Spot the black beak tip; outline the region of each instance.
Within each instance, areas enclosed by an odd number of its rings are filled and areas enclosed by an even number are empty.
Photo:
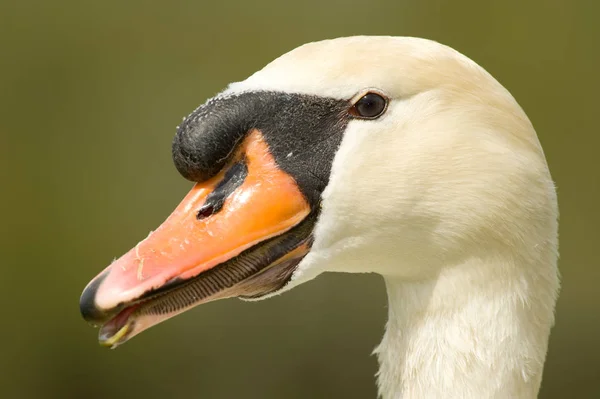
[[[110,315],[97,307],[95,301],[96,294],[99,287],[108,274],[107,270],[94,279],[84,290],[80,298],[80,312],[83,318],[89,323],[95,326],[98,326],[109,319]]]

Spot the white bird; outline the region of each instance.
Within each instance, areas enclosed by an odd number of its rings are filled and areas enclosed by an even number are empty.
[[[376,350],[380,366],[377,378],[381,398],[535,398],[539,390],[559,286],[557,263],[557,198],[545,157],[531,122],[509,92],[481,67],[457,51],[433,41],[403,37],[351,37],[306,44],[278,58],[242,82],[235,83],[194,111],[179,127],[173,145],[173,158],[180,173],[197,184],[164,224],[88,284],[81,297],[81,312],[87,320],[102,325],[100,343],[114,347],[150,326],[203,302],[226,297],[261,299],[282,293],[327,271],[381,273],[386,283],[390,313],[383,340]]]

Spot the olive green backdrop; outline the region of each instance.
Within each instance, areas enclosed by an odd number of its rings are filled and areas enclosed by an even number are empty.
[[[0,268],[0,396],[4,398],[374,398],[376,359],[370,354],[382,335],[386,315],[384,285],[376,275],[327,275],[275,299],[253,304],[231,299],[202,306],[148,331],[113,352],[97,345],[95,331],[79,317],[78,295],[90,278],[144,237],[166,217],[191,186],[176,173],[170,158],[170,143],[180,118],[232,81],[241,80],[277,56],[307,41],[357,34],[411,35],[434,39],[454,47],[486,68],[515,95],[536,127],[558,187],[561,212],[561,266],[563,284],[540,397],[545,398],[600,398],[600,269],[599,265],[600,135],[597,121],[600,114],[600,1],[364,1],[172,1],[168,2],[114,1],[0,1],[0,175],[1,181]]]

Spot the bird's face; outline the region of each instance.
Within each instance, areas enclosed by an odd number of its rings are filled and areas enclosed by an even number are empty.
[[[114,347],[149,327],[201,303],[226,297],[263,298],[282,292],[327,271],[374,272],[414,279],[439,271],[445,261],[463,253],[465,245],[478,246],[482,236],[504,233],[490,227],[490,206],[506,206],[533,183],[527,177],[546,166],[533,129],[508,92],[473,62],[444,46],[421,39],[357,37],[307,44],[281,57],[246,80],[234,84],[190,114],[179,127],[173,143],[173,159],[181,175],[197,183],[172,214],[160,227],[90,282],[81,296],[81,312],[88,321],[101,325],[100,343]],[[542,161],[530,165],[520,162],[531,157]],[[515,218],[522,214],[522,207],[515,207]],[[543,191],[545,182],[535,184]]]

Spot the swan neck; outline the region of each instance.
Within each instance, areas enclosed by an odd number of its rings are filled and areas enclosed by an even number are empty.
[[[389,315],[383,340],[376,351],[380,365],[378,376],[379,393],[384,399],[441,397],[450,398],[536,398],[540,385],[550,330],[554,321],[553,312],[558,280],[551,273],[556,264],[516,265],[511,263],[489,264],[468,262],[451,268],[429,280],[408,282],[399,278],[384,276],[389,304]],[[550,274],[550,278],[541,278],[538,272]]]

